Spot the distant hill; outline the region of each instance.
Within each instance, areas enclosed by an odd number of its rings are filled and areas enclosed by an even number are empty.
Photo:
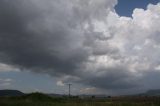
[[[14,90],[0,90],[0,96],[21,96],[25,94],[21,92],[22,91]]]
[[[137,94],[133,96],[160,96],[160,89],[151,89],[153,90],[149,90],[143,93]]]
[[[154,90],[148,90],[145,94],[145,95],[152,96],[160,96],[160,89],[156,89]]]

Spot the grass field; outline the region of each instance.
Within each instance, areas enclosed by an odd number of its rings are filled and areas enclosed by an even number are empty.
[[[67,97],[61,98],[55,98],[47,96],[42,94],[37,93],[35,94],[31,94],[19,97],[0,97],[0,106],[160,106],[160,98],[158,97],[121,97],[104,99],[88,98],[83,99],[77,98],[65,98]]]

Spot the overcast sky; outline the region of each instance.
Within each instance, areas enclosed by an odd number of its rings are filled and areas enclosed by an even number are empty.
[[[160,28],[160,0],[136,0],[132,1],[126,0],[0,0],[0,89],[17,89],[26,92],[32,92],[36,91],[58,93],[62,94],[67,93],[67,83],[72,83],[72,94],[109,94],[113,95],[124,94],[128,94],[142,92],[149,89],[156,89],[160,88],[159,82],[160,80]]]

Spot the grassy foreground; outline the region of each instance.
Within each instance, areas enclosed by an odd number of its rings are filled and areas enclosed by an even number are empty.
[[[84,99],[74,98],[54,98],[41,94],[35,93],[37,94],[31,94],[19,97],[0,97],[0,106],[160,106],[160,98],[158,97],[152,98],[154,97],[143,98],[145,97],[135,98],[131,98],[129,97],[125,98],[121,97],[119,98],[101,99],[93,99],[89,98]]]

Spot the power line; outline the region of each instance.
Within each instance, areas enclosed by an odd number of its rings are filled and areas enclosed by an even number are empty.
[[[68,85],[67,83],[68,87],[68,95],[70,98],[71,94],[71,85],[73,85],[69,83]]]

